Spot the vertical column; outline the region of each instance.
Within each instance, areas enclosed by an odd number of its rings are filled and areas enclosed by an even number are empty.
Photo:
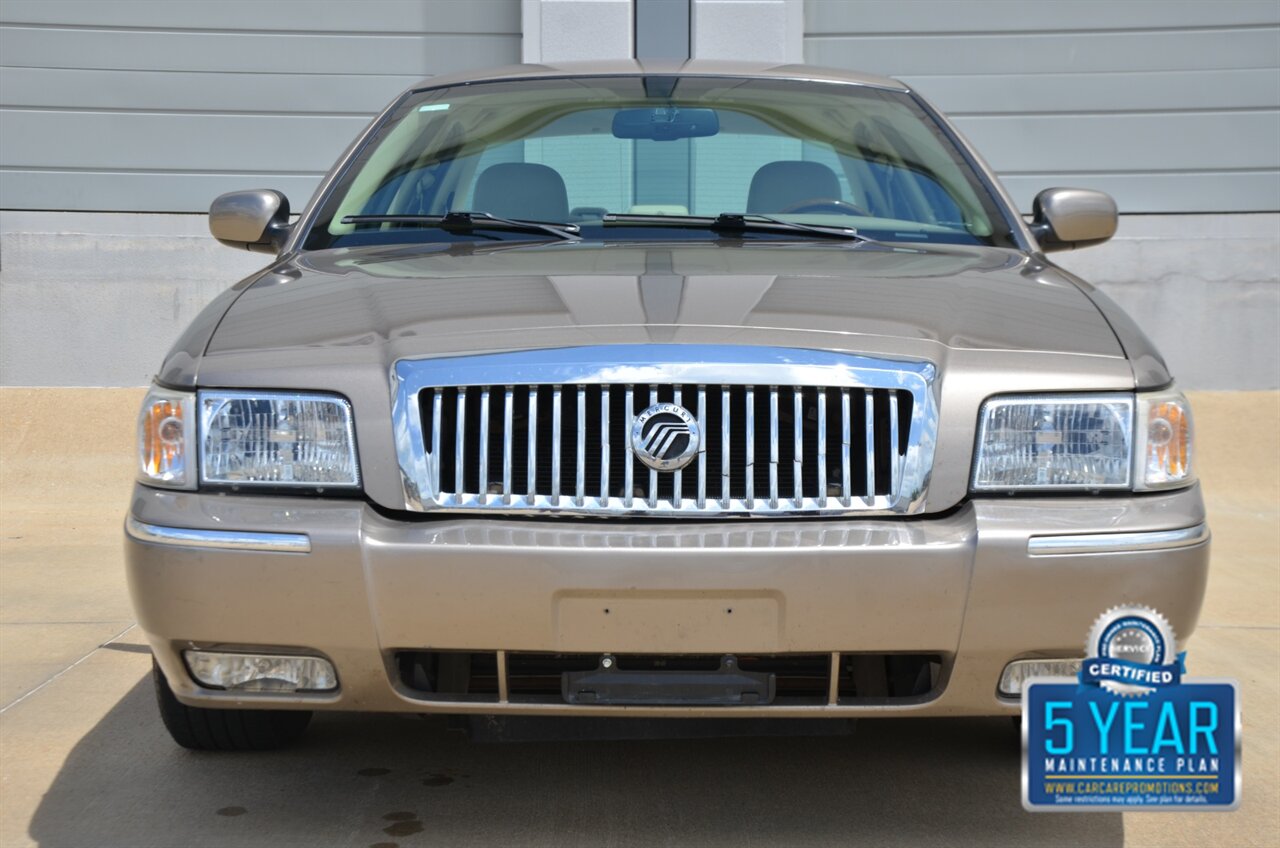
[[[633,144],[633,166],[636,174],[634,204],[644,211],[653,211],[668,214],[687,214],[693,210],[693,147],[689,138],[667,142],[639,141]],[[634,0],[635,55],[638,60],[650,62],[666,60],[679,65],[691,56],[691,28],[692,0]]]
[[[646,60],[652,59],[687,60],[691,54],[691,0],[635,0],[634,11],[634,54],[637,59]]]

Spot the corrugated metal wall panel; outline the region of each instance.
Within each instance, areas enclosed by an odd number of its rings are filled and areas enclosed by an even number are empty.
[[[514,36],[478,34],[384,33],[364,34],[261,33],[45,28],[6,25],[0,32],[0,56],[16,67],[84,68],[91,70],[136,70],[221,72],[231,70],[259,73],[302,73],[397,74],[421,76],[479,66],[476,62],[487,56],[500,62],[518,43]]]
[[[1055,184],[1077,184],[1112,192],[1125,212],[1195,212],[1274,211],[1280,209],[1280,4],[1270,0],[1219,0],[1215,2],[1124,0],[1041,0],[1035,3],[933,0],[805,0],[805,61],[888,74],[910,83],[951,116],[990,161],[1025,210],[1037,190]]]
[[[268,2],[261,0],[95,0],[5,0],[4,20],[14,23],[86,27],[229,30],[237,32],[284,31],[350,33],[355,32],[500,33],[519,32],[520,20],[519,6],[502,0],[295,0]]]
[[[289,114],[360,114],[367,115],[395,93],[422,79],[421,75],[357,75],[341,73],[311,74],[291,73],[263,74],[235,71],[212,73],[199,72],[65,69],[61,68],[6,68],[0,76],[0,102],[6,107],[53,110],[62,109],[188,112],[196,105],[203,111],[220,112],[280,114],[285,103]]]
[[[218,192],[257,186],[281,188],[299,207],[343,148],[381,107],[404,88],[430,75],[520,61],[520,0],[298,0],[288,3],[229,0],[199,2],[6,0],[0,13],[0,208],[16,209],[97,210],[168,212],[203,211]]]
[[[872,34],[810,37],[806,45],[806,61],[829,66],[853,58],[876,69],[892,67],[891,76],[906,77],[922,74],[983,74],[1006,73],[1015,68],[1033,69],[1032,73],[1152,71],[1174,68],[1181,70],[1210,70],[1275,66],[1280,50],[1274,31],[1265,27],[1236,29],[1045,33],[1016,32],[989,35],[962,33],[881,36]],[[985,3],[974,5],[975,11],[989,6]]]
[[[970,32],[989,33],[1036,32],[1046,30],[1097,32],[1110,30],[1269,25],[1276,23],[1273,0],[1217,0],[1060,0],[986,0],[965,3],[954,0],[807,0],[805,11],[806,31],[816,33],[864,32],[945,34]]]
[[[1257,108],[1259,103],[1280,103],[1280,73],[1275,69],[1257,68],[1208,71],[1168,71],[1134,72],[1119,75],[1111,73],[1015,74],[966,75],[913,75],[910,80],[932,101],[947,103],[950,116],[989,114],[1092,114],[1241,109]]]
[[[277,115],[190,112],[179,114],[128,112],[64,111],[14,111],[5,118],[5,154],[31,168],[59,168],[67,163],[87,163],[70,166],[76,170],[229,171],[246,168],[266,172],[323,170],[369,120],[365,116]],[[154,143],[137,144],[140,138]]]
[[[1280,123],[1273,112],[1222,111],[1218,112],[1011,116],[964,117],[955,121],[1002,170],[1014,173],[1034,172],[1050,164],[1054,173],[1097,169],[1126,172],[1194,170],[1229,170],[1280,166]]]

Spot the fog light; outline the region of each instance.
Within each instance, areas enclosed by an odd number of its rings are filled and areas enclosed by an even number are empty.
[[[331,663],[323,658],[308,656],[243,654],[190,650],[183,653],[193,677],[204,686],[240,691],[281,692],[310,691],[327,691],[337,688],[336,672]]]
[[[1019,660],[1011,662],[1004,668],[999,684],[999,694],[1008,697],[1020,697],[1025,681],[1039,677],[1072,678],[1076,677],[1081,667],[1082,659],[1041,659]]]

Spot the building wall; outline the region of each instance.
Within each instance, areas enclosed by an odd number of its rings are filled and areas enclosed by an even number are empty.
[[[413,81],[437,73],[498,64],[628,56],[639,38],[636,4],[662,4],[657,15],[687,14],[692,56],[784,63],[803,60],[902,76],[953,115],[999,171],[1025,209],[1037,189],[1058,183],[1096,187],[1116,193],[1124,213],[1114,242],[1054,259],[1098,284],[1134,315],[1162,347],[1182,384],[1194,388],[1274,388],[1280,385],[1280,11],[1274,0],[1166,0],[973,0],[286,0],[5,0],[0,5],[0,385],[142,385],[179,332],[214,294],[266,262],[266,257],[222,248],[208,237],[203,210],[222,191],[258,186],[282,188],[300,209],[322,172],[379,107]]]
[[[5,0],[0,7],[0,170],[5,209],[203,212],[213,197],[225,191],[261,185],[282,189],[300,207],[338,154],[381,107],[408,86],[430,75],[520,61],[521,32],[519,0],[345,0],[174,2],[142,0]]]
[[[1036,2],[925,0],[806,0],[804,54],[808,63],[886,73],[913,85],[951,117],[988,160],[1025,211],[1035,193],[1048,185],[1081,184],[1111,193],[1125,213],[1280,212],[1280,4],[1272,0],[1162,0],[1040,0]]]

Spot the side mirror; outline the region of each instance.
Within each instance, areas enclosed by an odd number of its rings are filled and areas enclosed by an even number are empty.
[[[209,212],[209,228],[212,235],[222,244],[236,248],[265,253],[278,253],[286,241],[290,228],[290,205],[284,194],[274,190],[258,189],[222,194],[212,202]]]
[[[1033,202],[1033,219],[1030,226],[1042,249],[1046,252],[1086,247],[1107,241],[1116,233],[1118,219],[1117,207],[1113,198],[1102,192],[1085,189],[1067,188],[1050,188],[1038,193]]]

